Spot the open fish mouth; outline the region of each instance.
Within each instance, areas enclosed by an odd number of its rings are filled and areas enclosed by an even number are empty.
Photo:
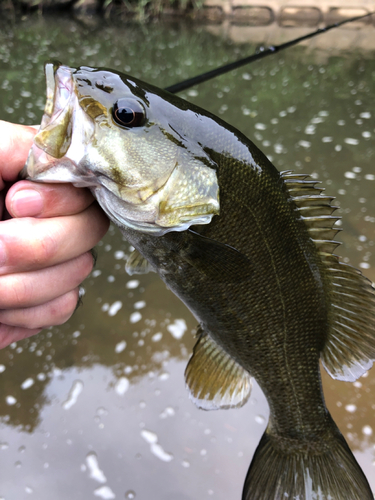
[[[84,115],[79,106],[76,89],[76,83],[73,76],[76,70],[55,61],[45,64],[46,90],[46,103],[40,127],[36,135],[26,163],[20,174],[20,178],[41,182],[64,183],[70,182],[79,187],[89,187],[97,184],[92,176],[82,176],[77,169],[77,165],[84,155],[87,146],[94,132],[93,126]],[[83,136],[86,140],[82,141]]]
[[[43,118],[41,124],[42,129],[46,128],[51,123],[58,118],[58,116],[66,110],[73,93],[73,89],[74,85],[72,75],[74,70],[65,66],[57,62],[53,62],[45,64],[46,90],[46,101]]]

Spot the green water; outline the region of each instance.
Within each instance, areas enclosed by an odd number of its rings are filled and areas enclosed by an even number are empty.
[[[99,246],[97,268],[85,284],[84,304],[68,323],[0,351],[0,498],[7,500],[30,498],[132,498],[150,500],[239,499],[250,460],[267,421],[268,407],[257,385],[248,404],[240,410],[207,413],[196,409],[185,391],[183,373],[193,345],[194,318],[153,273],[132,280],[124,270],[130,247],[113,227]],[[184,97],[225,119],[246,134],[269,156],[280,170],[304,171],[323,181],[327,194],[335,195],[343,217],[340,254],[375,282],[375,196],[374,137],[375,53],[354,48],[339,53],[332,46],[316,49],[312,43],[279,54],[185,92]],[[162,87],[252,53],[259,43],[259,30],[254,43],[235,44],[229,37],[214,35],[211,28],[182,21],[145,25],[109,25],[99,22],[35,17],[0,29],[0,119],[27,124],[39,123],[45,100],[43,65],[46,59],[57,59],[69,66],[104,66],[121,70]],[[375,490],[375,371],[353,384],[334,382],[324,376],[327,404]],[[272,41],[272,28],[266,39]],[[296,36],[291,29],[288,38]]]

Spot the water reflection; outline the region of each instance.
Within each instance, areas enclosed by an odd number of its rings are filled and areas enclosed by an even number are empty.
[[[257,386],[244,409],[208,413],[197,410],[188,399],[182,374],[192,348],[196,321],[154,273],[130,279],[124,269],[130,246],[113,227],[99,246],[98,266],[85,283],[84,304],[67,324],[0,350],[0,498],[23,498],[28,494],[44,498],[71,496],[75,498],[153,498],[157,499],[239,498],[250,459],[266,424],[269,410]],[[328,194],[336,195],[343,226],[341,255],[375,281],[374,233],[375,223],[374,115],[373,107],[375,63],[372,52],[332,54],[329,46],[314,51],[312,46],[298,47],[185,92],[185,97],[219,115],[255,140],[280,170],[291,169],[308,173],[324,181]],[[35,19],[23,21],[22,26],[6,27],[0,31],[0,118],[26,123],[37,123],[43,111],[45,90],[42,68],[46,58],[57,58],[70,65],[99,65],[122,69],[162,87],[252,52],[258,42],[237,44],[208,32],[205,27],[182,24],[139,26],[82,25],[72,20]],[[353,384],[334,381],[324,375],[326,402],[375,490],[374,474],[375,448],[375,370]]]
[[[117,380],[111,369],[100,364],[84,368],[71,368],[53,376],[45,387],[45,393],[49,403],[40,410],[41,423],[30,433],[8,427],[6,431],[8,445],[2,444],[1,454],[2,472],[1,491],[13,498],[23,498],[27,487],[40,499],[70,495],[75,498],[111,494],[123,499],[125,492],[136,492],[136,498],[148,498],[151,490],[155,499],[176,498],[195,499],[215,494],[230,498],[232,494],[240,498],[243,478],[246,472],[252,449],[263,432],[268,407],[257,387],[247,410],[238,410],[232,419],[229,412],[208,413],[197,410],[186,397],[183,379],[184,364],[173,359],[165,364],[171,376],[167,379],[151,373],[136,384],[131,383],[125,394],[118,394],[115,389]],[[67,409],[64,405],[77,382],[83,388],[74,404]],[[249,424],[243,433],[241,421],[245,418]],[[160,477],[168,477],[173,479],[160,485]]]

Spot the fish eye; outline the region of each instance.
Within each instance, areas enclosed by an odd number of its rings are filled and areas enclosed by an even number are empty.
[[[142,106],[136,100],[124,98],[121,98],[115,102],[112,113],[114,121],[118,124],[127,127],[131,128],[136,127],[143,125],[145,117],[145,112]]]

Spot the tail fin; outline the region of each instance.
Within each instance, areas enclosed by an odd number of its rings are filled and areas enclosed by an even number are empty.
[[[270,435],[265,432],[256,450],[247,475],[243,492],[242,500],[375,500],[367,480],[342,435],[337,430],[333,438],[323,442],[319,452],[317,441],[308,445],[290,446],[276,437]]]

